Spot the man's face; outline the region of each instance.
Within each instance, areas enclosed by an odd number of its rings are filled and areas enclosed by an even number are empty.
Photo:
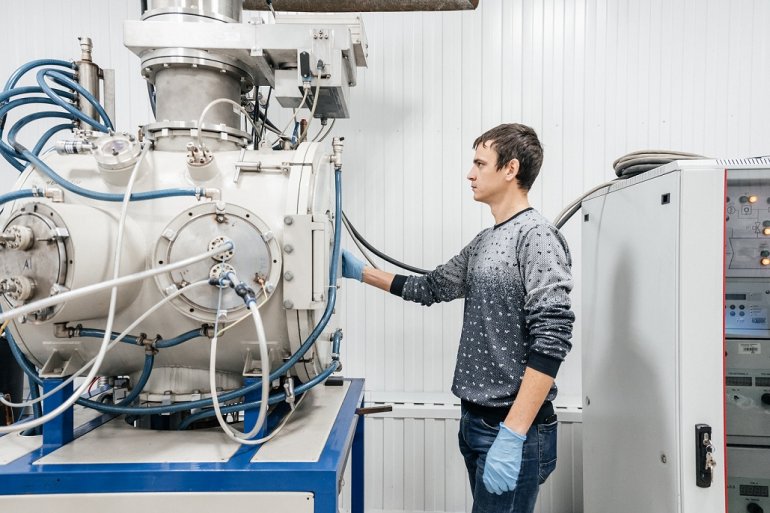
[[[497,168],[497,153],[492,147],[494,141],[489,141],[484,144],[479,144],[476,149],[472,167],[467,177],[471,183],[474,200],[489,204],[493,204],[504,196],[506,190],[510,182],[506,177],[507,166],[499,170]]]

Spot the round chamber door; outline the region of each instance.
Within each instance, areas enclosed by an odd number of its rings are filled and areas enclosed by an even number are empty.
[[[0,248],[0,289],[8,302],[14,307],[44,298],[65,290],[65,282],[68,263],[68,254],[67,241],[69,234],[57,212],[43,204],[29,204],[16,213],[3,228],[4,241]],[[29,320],[41,322],[53,317],[61,305],[31,313]]]
[[[168,295],[189,284],[218,277],[225,272],[231,271],[256,292],[259,304],[267,300],[274,292],[279,279],[282,265],[280,248],[268,225],[253,213],[239,206],[217,202],[212,202],[190,208],[175,218],[163,231],[154,251],[154,265],[159,266],[191,258],[216,248],[232,241],[233,248],[180,269],[157,276],[156,281],[162,293]],[[170,302],[183,314],[199,321],[214,322],[218,308],[219,294],[216,286],[202,286],[193,289]],[[247,311],[244,302],[232,289],[225,289],[222,294],[220,310],[229,316]]]

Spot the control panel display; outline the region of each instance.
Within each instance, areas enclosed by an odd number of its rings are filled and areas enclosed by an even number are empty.
[[[749,279],[744,278],[740,279],[729,279],[726,286],[725,301],[724,300],[726,336],[770,338],[770,280],[753,278]]]
[[[739,495],[746,497],[768,497],[769,493],[770,487],[766,486],[752,485],[739,485]]]

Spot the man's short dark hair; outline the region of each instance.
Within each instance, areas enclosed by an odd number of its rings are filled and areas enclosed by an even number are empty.
[[[514,123],[510,124],[502,124],[489,130],[477,138],[472,145],[474,150],[480,145],[491,143],[491,148],[495,150],[498,158],[497,169],[501,169],[513,159],[517,159],[520,165],[517,180],[519,186],[526,191],[530,189],[539,173],[543,159],[543,149],[535,131],[530,127],[521,124]]]

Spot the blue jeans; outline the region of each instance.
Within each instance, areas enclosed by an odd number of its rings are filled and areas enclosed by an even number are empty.
[[[499,430],[498,426],[463,408],[460,422],[459,445],[468,471],[472,495],[474,500],[472,513],[533,513],[539,489],[556,467],[557,445],[557,423],[533,425],[527,433],[527,439],[524,443],[521,470],[515,490],[499,495],[488,492],[483,484],[483,472],[487,453],[495,439]]]

